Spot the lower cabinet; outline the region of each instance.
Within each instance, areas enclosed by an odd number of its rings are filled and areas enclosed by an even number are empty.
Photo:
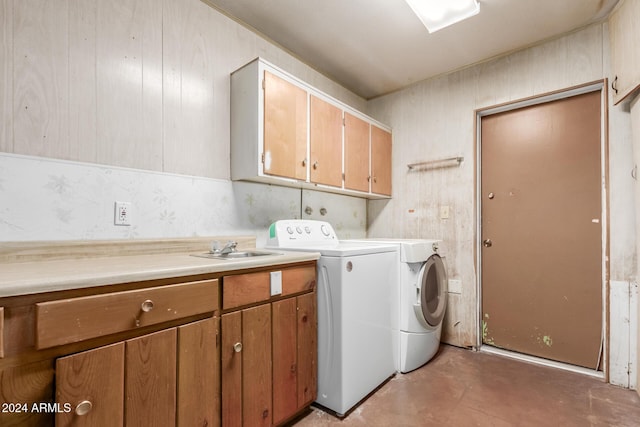
[[[264,426],[279,425],[289,420],[315,400],[317,385],[317,349],[316,292],[306,294],[223,314],[221,326],[222,425],[226,427],[237,426]]]
[[[219,426],[219,410],[215,403],[219,401],[219,382],[218,351],[216,342],[217,318],[211,318],[139,337],[122,342],[56,359],[56,402],[61,409],[56,414],[56,426],[116,426],[123,425],[144,426],[174,425],[183,426]]]

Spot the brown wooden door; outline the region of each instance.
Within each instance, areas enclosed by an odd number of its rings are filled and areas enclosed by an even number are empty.
[[[389,195],[390,197],[392,191],[391,182],[392,140],[391,133],[372,125],[371,128],[371,174],[372,178],[371,187],[371,191],[376,194]]]
[[[585,94],[488,116],[481,118],[481,135],[482,177],[481,186],[482,238],[485,244],[482,249],[482,295],[483,343],[527,354],[595,369],[598,365],[601,342],[602,314],[601,141],[601,92],[592,92]]]
[[[307,92],[287,81],[265,70],[264,83],[264,173],[273,175],[301,180],[306,180],[307,174]]]
[[[312,95],[310,95],[310,181],[314,183],[328,185],[336,187],[342,187],[342,110],[336,106]]]
[[[370,125],[366,121],[345,112],[344,141],[345,171],[344,188],[358,191],[369,192],[370,168],[370,157],[369,153],[370,149]]]
[[[63,410],[56,413],[55,420],[55,426],[124,426],[124,381],[125,375],[124,358],[124,343],[119,343],[56,359],[56,402],[61,405]],[[62,405],[69,404],[71,411],[66,411]],[[80,405],[78,414],[75,409]]]
[[[130,426],[149,426],[174,425],[176,417],[176,350],[177,338],[176,327],[126,341],[125,356],[125,425]]]
[[[219,349],[217,340],[218,324],[218,317],[205,320],[178,327],[178,377],[177,400],[177,427],[204,426],[220,426],[220,398]]]

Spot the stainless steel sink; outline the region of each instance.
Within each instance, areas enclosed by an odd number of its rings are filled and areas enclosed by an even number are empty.
[[[221,253],[208,252],[199,254],[192,254],[192,256],[220,260],[225,260],[244,259],[256,257],[271,256],[284,255],[278,252],[258,251],[250,250],[248,251],[235,251],[223,254]]]

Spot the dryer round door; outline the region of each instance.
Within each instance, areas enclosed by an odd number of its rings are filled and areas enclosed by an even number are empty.
[[[445,266],[443,261],[439,255],[432,255],[424,264],[421,269],[418,279],[420,288],[420,310],[415,310],[420,322],[433,328],[441,324],[443,318],[445,313],[447,302],[447,276]]]

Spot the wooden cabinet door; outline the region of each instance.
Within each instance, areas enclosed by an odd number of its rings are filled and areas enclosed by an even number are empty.
[[[352,190],[369,192],[370,170],[370,125],[365,121],[357,117],[345,112],[344,143],[344,155],[345,171],[344,188]]]
[[[273,348],[273,398],[274,424],[279,424],[294,415],[297,411],[310,404],[316,399],[317,387],[317,337],[316,292],[294,298],[290,298],[273,303],[272,308]]]
[[[242,310],[242,338],[243,342],[242,355],[242,403],[243,425],[248,427],[261,426],[270,426],[272,422],[272,361],[271,356],[272,352],[271,319],[271,304],[266,304]]]
[[[297,343],[298,339],[297,326],[297,309],[296,298],[290,298],[272,303],[273,341],[273,421],[276,426],[297,412],[298,406],[298,364]]]
[[[147,426],[174,425],[176,417],[176,353],[177,337],[176,328],[158,332],[126,341],[125,350],[125,416],[126,424],[130,426]]]
[[[56,364],[56,402],[64,409],[64,404],[69,404],[71,408],[70,412],[61,411],[56,413],[55,426],[124,426],[124,392],[125,370],[124,366],[125,354],[125,343],[118,343],[112,345],[57,359]]]
[[[372,124],[371,129],[371,174],[372,176],[371,191],[378,194],[391,196],[391,192],[392,138],[390,133]]]
[[[637,22],[637,18],[640,14],[640,3],[636,0],[623,0],[618,8],[612,13],[609,23],[609,28],[612,62],[612,68],[615,76],[612,85],[616,90],[613,94],[614,102],[617,104],[625,98],[640,85],[640,53],[638,49],[640,42],[640,27]]]
[[[272,386],[271,339],[271,304],[264,304],[259,306],[223,315],[221,327],[222,342],[221,347],[222,403],[222,425],[226,427],[231,426],[270,426],[272,422]]]
[[[307,180],[307,91],[265,70],[264,77],[264,126],[263,169],[265,174],[273,175],[301,180]]]
[[[310,404],[317,399],[317,330],[316,291],[297,297],[297,371],[298,375],[297,394],[297,405],[299,409]]]
[[[222,315],[221,324],[221,399],[222,425],[226,427],[237,427],[242,426],[242,311],[237,311],[232,313]]]
[[[327,102],[311,94],[310,99],[310,181],[317,184],[322,184],[337,187],[342,187],[342,110],[334,105]]]
[[[220,400],[219,349],[217,340],[218,322],[216,317],[178,327],[178,367],[177,414],[176,425],[180,427],[201,426],[220,426]]]

